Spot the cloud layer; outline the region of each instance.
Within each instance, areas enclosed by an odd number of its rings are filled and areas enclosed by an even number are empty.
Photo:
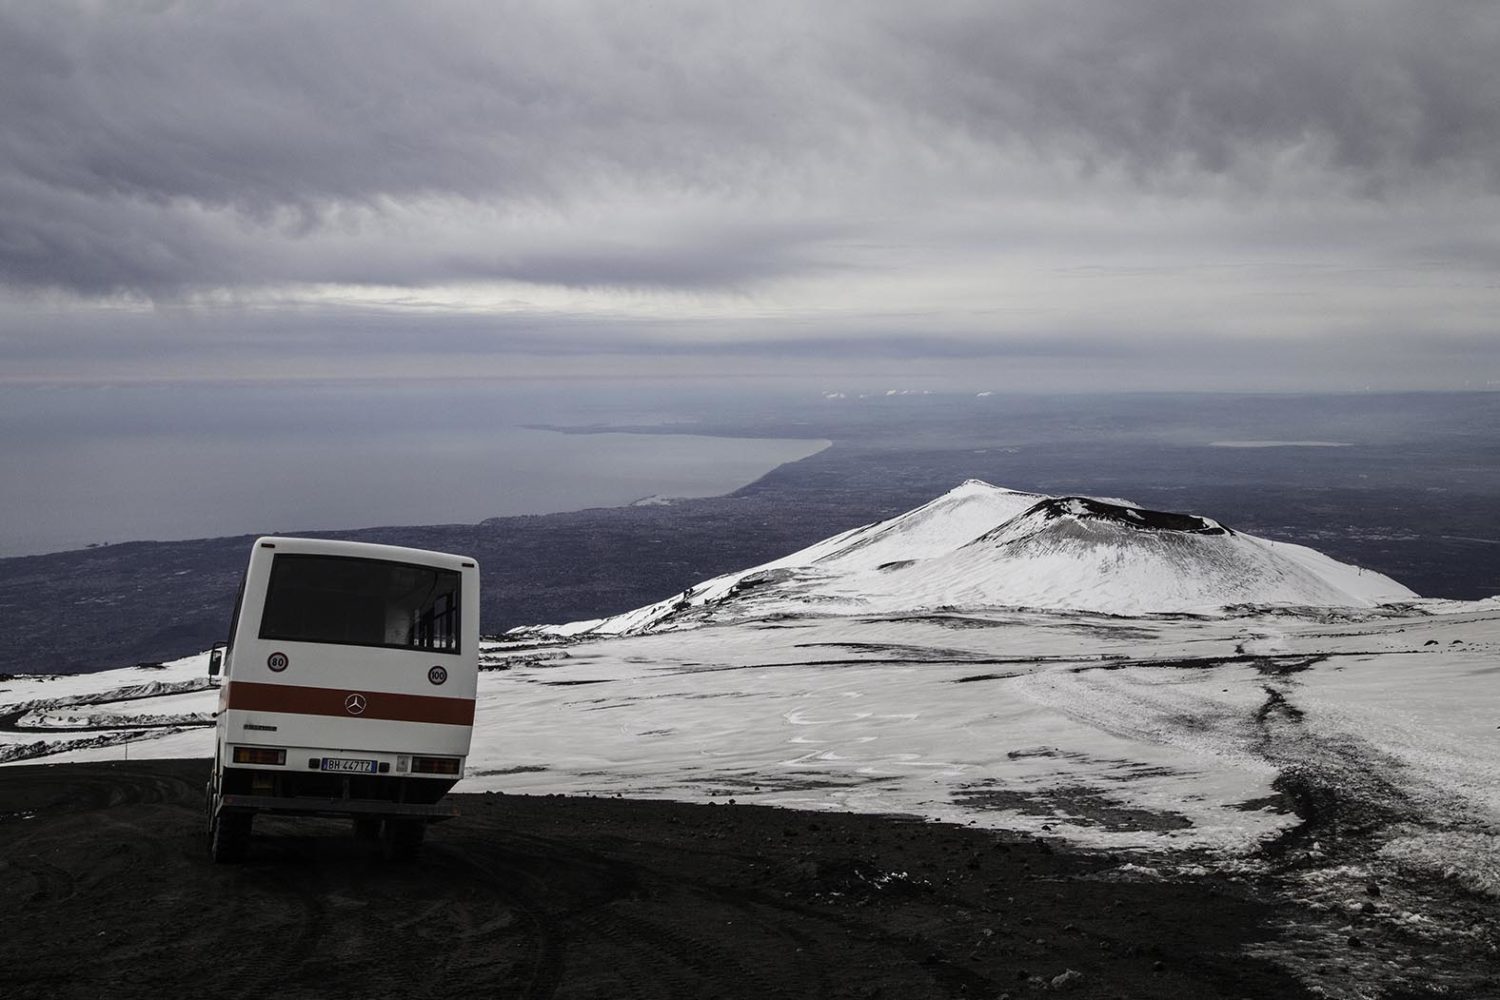
[[[1500,263],[1500,19],[1484,4],[1158,2],[1114,4],[473,4],[8,4],[0,14],[0,359],[15,377],[91,376],[169,361],[182,376],[225,360],[274,375],[278,358],[341,360],[373,375],[446,343],[459,370],[511,371],[542,358],[714,370],[723,357],[760,357],[768,373],[797,364],[858,366],[894,356],[949,371],[955,358],[1095,360],[1128,388],[1134,365],[1166,364],[1196,344],[1229,358],[1264,356],[1268,343],[1321,359],[1352,355],[1378,382],[1442,385],[1497,372],[1495,266]],[[1306,374],[1344,388],[1332,359]],[[1179,360],[1183,388],[1203,375]]]

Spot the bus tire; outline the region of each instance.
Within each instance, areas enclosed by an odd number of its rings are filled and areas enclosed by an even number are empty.
[[[372,844],[378,841],[381,831],[381,819],[377,817],[362,817],[353,818],[353,834],[356,841],[365,844]]]
[[[401,818],[386,820],[383,833],[383,844],[386,857],[391,861],[408,862],[414,859],[418,854],[424,837],[426,825],[424,821],[416,819]]]
[[[247,813],[220,811],[212,825],[210,840],[210,852],[212,860],[216,863],[235,863],[243,860],[248,851],[253,817],[253,813]]]

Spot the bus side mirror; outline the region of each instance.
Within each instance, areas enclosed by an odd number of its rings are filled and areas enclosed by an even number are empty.
[[[218,676],[222,668],[224,652],[224,647],[215,647],[211,650],[208,668],[208,672],[209,676]]]

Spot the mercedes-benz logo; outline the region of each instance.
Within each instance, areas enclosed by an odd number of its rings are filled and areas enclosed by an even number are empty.
[[[356,692],[347,696],[344,703],[346,710],[353,715],[361,715],[365,710],[367,706],[367,700],[365,696]]]

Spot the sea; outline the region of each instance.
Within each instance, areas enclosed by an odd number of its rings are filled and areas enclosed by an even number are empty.
[[[684,424],[712,404],[712,388],[661,383],[388,380],[376,382],[253,382],[0,386],[0,557],[36,554],[109,543],[411,524],[474,523],[491,517],[554,512],[729,493],[782,464],[815,454],[829,444],[825,439],[696,435]],[[576,433],[576,428],[635,428],[646,432]],[[689,433],[649,433],[666,425]]]

